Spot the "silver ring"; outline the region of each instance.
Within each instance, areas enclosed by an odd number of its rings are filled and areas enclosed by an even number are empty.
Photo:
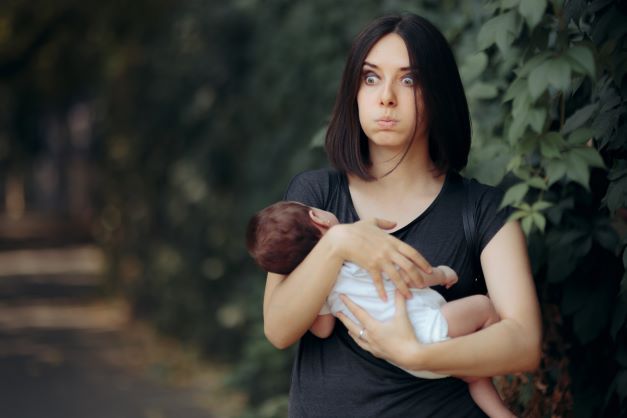
[[[362,328],[359,333],[358,338],[359,339],[363,339],[363,337],[365,333],[366,329],[364,328]]]

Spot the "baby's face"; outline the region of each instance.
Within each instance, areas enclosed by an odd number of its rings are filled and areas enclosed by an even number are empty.
[[[311,209],[314,213],[317,218],[328,228],[339,224],[339,220],[337,218],[333,213],[317,208],[312,207]]]

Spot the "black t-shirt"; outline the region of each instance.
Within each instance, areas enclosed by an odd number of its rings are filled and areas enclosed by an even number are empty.
[[[469,396],[468,384],[456,378],[430,379],[417,378],[383,360],[376,358],[356,345],[341,322],[337,320],[335,328],[330,338],[320,339],[308,332],[301,338],[293,368],[289,399],[289,418],[317,417],[321,418],[448,417],[486,417]],[[459,282],[448,290],[440,286],[433,287],[448,301],[479,293],[482,288],[474,280],[471,257],[464,233],[461,210],[468,200],[464,187],[469,187],[475,211],[477,241],[481,251],[506,221],[510,210],[497,211],[503,195],[499,190],[474,181],[464,184],[460,175],[450,172],[447,176],[441,191],[429,207],[414,220],[392,234],[415,248],[433,265],[448,265],[458,273]],[[283,199],[296,201],[334,213],[341,223],[351,223],[359,220],[351,200],[346,175],[331,169],[302,172],[294,176]]]

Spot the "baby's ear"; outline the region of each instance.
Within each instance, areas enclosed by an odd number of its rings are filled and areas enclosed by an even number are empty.
[[[328,224],[320,218],[318,217],[314,211],[315,210],[310,209],[308,213],[309,213],[310,218],[314,224],[320,227],[324,228],[328,228]]]

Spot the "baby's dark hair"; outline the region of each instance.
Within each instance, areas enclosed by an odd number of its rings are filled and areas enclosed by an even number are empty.
[[[322,236],[321,232],[314,224],[309,215],[310,207],[297,202],[281,201],[265,208],[253,216],[248,224],[246,232],[246,243],[248,251],[256,263],[265,271],[275,273],[287,275],[293,271],[313,248]]]

